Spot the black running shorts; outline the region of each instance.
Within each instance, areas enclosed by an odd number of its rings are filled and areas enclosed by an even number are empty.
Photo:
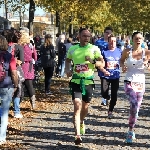
[[[90,102],[92,98],[94,86],[94,84],[86,85],[85,84],[86,94],[84,95],[82,95],[82,90],[80,89],[80,85],[75,83],[71,83],[72,85],[72,100],[75,100],[73,99],[78,98],[82,100],[87,103],[91,103]]]

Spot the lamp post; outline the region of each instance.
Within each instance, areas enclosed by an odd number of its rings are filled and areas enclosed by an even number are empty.
[[[72,32],[72,22],[71,24],[72,20],[72,11],[71,14],[69,17],[69,24],[70,22],[69,27],[69,36],[71,36]]]
[[[51,26],[53,29],[53,33],[52,37],[54,37],[52,39],[54,47],[55,45],[56,47],[55,38],[55,33],[56,35],[55,30],[55,25],[54,24],[55,20],[54,13],[55,13],[53,9],[51,12]],[[60,26],[59,24],[58,26]]]
[[[8,15],[7,17],[8,11],[7,4],[7,0],[4,0],[5,12],[5,18],[8,19]]]
[[[58,32],[60,33],[61,32],[60,29],[60,16],[57,10],[56,12],[56,27],[58,27]]]
[[[19,27],[22,27],[22,9],[21,11],[22,7],[20,4],[19,9]]]

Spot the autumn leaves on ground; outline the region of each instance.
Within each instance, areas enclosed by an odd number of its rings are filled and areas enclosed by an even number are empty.
[[[0,149],[7,149],[13,150],[11,149],[21,148],[26,149],[24,143],[23,144],[15,142],[10,142],[9,140],[12,136],[13,134],[14,139],[19,136],[23,138],[23,132],[27,129],[23,127],[18,124],[27,124],[32,121],[32,119],[38,115],[38,113],[37,112],[41,110],[50,110],[53,105],[57,105],[57,102],[61,101],[65,98],[63,97],[68,97],[70,96],[68,92],[66,91],[64,94],[60,93],[60,89],[67,88],[68,86],[68,80],[55,79],[52,84],[51,87],[52,93],[53,91],[53,95],[46,96],[43,92],[44,89],[41,89],[45,86],[41,83],[39,88],[37,89],[36,90],[36,98],[37,96],[36,106],[37,106],[35,110],[31,110],[30,102],[28,97],[24,97],[26,98],[21,102],[21,111],[23,115],[23,118],[21,119],[17,119],[12,116],[14,116],[13,112],[13,108],[12,106],[10,107],[9,118],[9,122],[7,136],[7,140],[8,138],[7,144],[0,146]]]

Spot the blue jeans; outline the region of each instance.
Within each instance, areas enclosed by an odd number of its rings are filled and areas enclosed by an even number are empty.
[[[15,115],[20,114],[20,97],[15,97],[13,101],[14,109],[14,113]]]
[[[65,65],[65,60],[62,60],[61,67],[61,77],[64,77]]]
[[[1,120],[0,133],[0,141],[2,141],[6,140],[6,134],[8,122],[8,116],[10,104],[12,100],[12,97],[14,90],[13,88],[0,88],[1,105],[1,112],[2,110],[1,114],[2,112],[1,116]]]
[[[62,77],[64,77],[65,63],[65,59],[60,59],[58,62],[58,67],[59,73],[58,74]]]

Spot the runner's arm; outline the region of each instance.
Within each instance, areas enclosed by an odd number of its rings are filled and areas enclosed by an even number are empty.
[[[150,50],[146,49],[145,52],[146,58],[149,62],[150,60]]]
[[[146,59],[145,62],[146,64],[144,65],[146,65],[148,70],[150,70],[150,50],[146,49],[145,52]]]
[[[105,66],[105,62],[103,58],[103,56],[100,51],[98,47],[97,48],[94,53],[94,57],[95,65],[98,69],[102,68],[101,69]]]
[[[124,67],[124,63],[125,61],[128,57],[129,53],[129,49],[124,49],[126,50],[122,51],[122,55],[120,61],[120,67]]]
[[[105,62],[102,56],[98,58],[97,58],[95,62],[95,66],[99,69],[100,69],[104,68],[105,64]]]

